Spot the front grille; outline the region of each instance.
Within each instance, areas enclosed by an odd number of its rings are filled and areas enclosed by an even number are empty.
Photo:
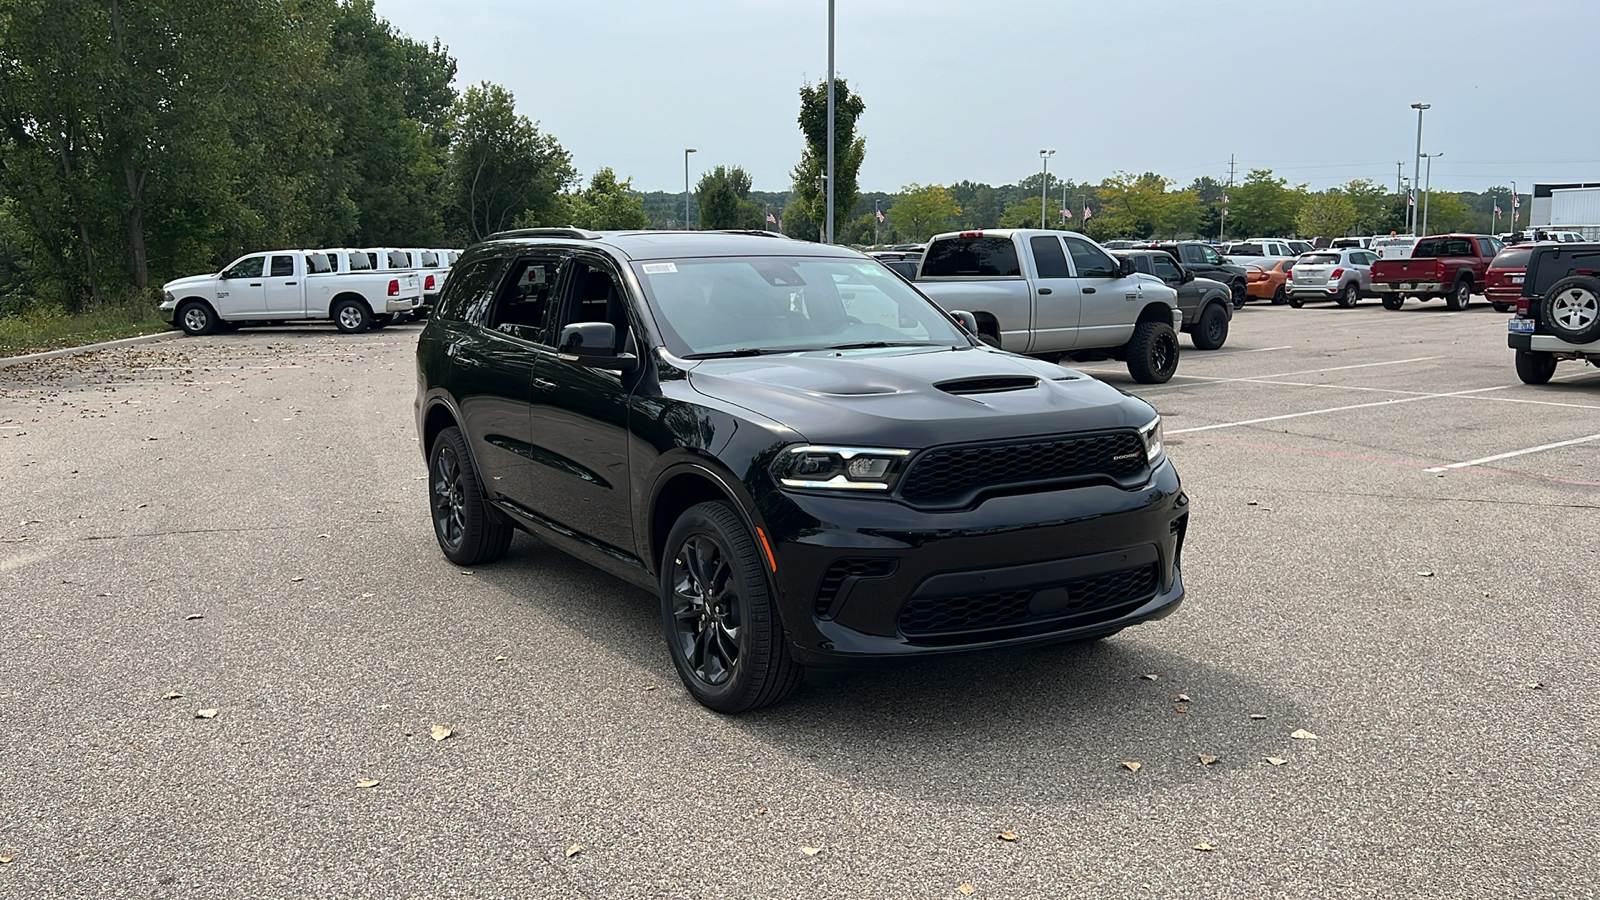
[[[959,633],[1009,628],[1120,611],[1119,607],[1143,601],[1154,595],[1159,585],[1159,567],[1154,563],[1123,570],[1077,579],[1062,584],[951,598],[913,600],[903,608],[899,622],[901,632],[910,638],[929,637]],[[1043,593],[1051,598],[1047,606],[1034,602]]]
[[[925,452],[916,458],[901,485],[901,497],[914,504],[941,505],[965,502],[980,491],[1100,476],[1121,479],[1138,473],[1147,465],[1143,445],[1136,432],[1124,431],[1088,435],[937,448]]]
[[[834,602],[847,579],[874,578],[888,577],[896,567],[896,560],[881,558],[838,559],[827,570],[819,583],[814,604],[815,615],[826,617],[834,613]]]

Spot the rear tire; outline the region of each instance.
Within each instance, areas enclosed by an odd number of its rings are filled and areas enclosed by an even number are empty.
[[[337,302],[331,311],[331,316],[339,332],[350,334],[363,333],[372,326],[372,314],[364,302],[354,299],[348,299]]]
[[[1220,302],[1214,302],[1206,306],[1191,332],[1191,340],[1196,349],[1209,351],[1221,348],[1224,344],[1229,333],[1230,321],[1226,310]]]
[[[1458,280],[1452,288],[1449,294],[1445,295],[1447,306],[1451,311],[1459,311],[1467,309],[1470,303],[1473,285],[1470,279],[1463,278]]]
[[[1592,276],[1572,276],[1559,280],[1546,291],[1540,305],[1538,320],[1555,336],[1570,343],[1586,344],[1600,339],[1600,279]]]
[[[1387,310],[1400,310],[1405,302],[1404,296],[1397,294],[1386,294],[1382,300],[1383,307]]]
[[[1353,308],[1359,303],[1360,297],[1360,290],[1359,283],[1355,281],[1350,281],[1338,296],[1338,305],[1344,308]]]
[[[1515,366],[1519,379],[1526,384],[1541,385],[1548,383],[1555,372],[1558,361],[1555,355],[1547,352],[1527,350],[1517,350],[1515,358]]]
[[[1179,359],[1179,348],[1177,336],[1171,325],[1162,321],[1148,320],[1138,324],[1131,339],[1125,347],[1127,369],[1136,382],[1147,384],[1161,384],[1167,382],[1177,370]]]
[[[508,552],[514,531],[513,527],[498,519],[484,496],[481,479],[468,452],[463,434],[458,427],[453,426],[440,431],[429,451],[429,488],[430,510],[437,541],[447,559],[459,566],[469,566],[498,561]]]
[[[1291,295],[1288,300],[1288,304],[1291,308],[1298,309],[1302,308],[1304,304],[1303,300],[1297,297]]]
[[[697,701],[718,713],[740,713],[776,703],[790,695],[802,683],[804,671],[790,656],[787,638],[775,606],[769,579],[753,535],[733,509],[719,500],[691,506],[672,526],[660,567],[661,615],[671,657],[684,685]]]
[[[1508,313],[1514,308],[1514,304],[1500,303],[1494,303],[1492,305],[1495,312],[1500,313]]]
[[[1284,287],[1280,284],[1275,291],[1271,299],[1271,305],[1284,305],[1287,301],[1287,293]]]

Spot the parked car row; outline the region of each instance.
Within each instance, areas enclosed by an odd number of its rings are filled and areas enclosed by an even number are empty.
[[[283,250],[245,255],[216,273],[176,279],[163,285],[162,318],[193,336],[252,325],[329,320],[343,333],[357,333],[425,315],[439,294],[459,251],[443,249],[364,249],[336,248],[317,250]]]

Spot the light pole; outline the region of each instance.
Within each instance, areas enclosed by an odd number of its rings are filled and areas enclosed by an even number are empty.
[[[689,155],[698,151],[694,148],[686,148],[684,152],[684,176],[685,180],[684,195],[685,214],[684,225],[685,230],[690,230],[690,192],[689,169]]]
[[[835,82],[834,59],[835,11],[835,0],[829,0],[828,11],[828,75],[826,189],[826,218],[824,243],[831,244],[834,238],[835,128]]]
[[[1421,231],[1417,233],[1418,239],[1427,235],[1428,201],[1431,195],[1431,163],[1433,158],[1441,157],[1443,152],[1429,154],[1421,154],[1422,157],[1428,159],[1426,179],[1424,183],[1424,195],[1421,220]]]
[[[1043,163],[1041,187],[1041,212],[1040,229],[1047,228],[1046,216],[1047,210],[1048,182],[1048,159],[1058,151],[1052,149],[1041,149],[1039,153]]]
[[[1423,113],[1426,109],[1431,108],[1431,104],[1423,103],[1414,103],[1409,106],[1418,111],[1418,117],[1416,155],[1414,162],[1413,189],[1421,180],[1421,149],[1423,118]],[[1414,198],[1408,205],[1408,223],[1411,227],[1412,234],[1419,237],[1416,226],[1417,220],[1416,215],[1418,208]]]

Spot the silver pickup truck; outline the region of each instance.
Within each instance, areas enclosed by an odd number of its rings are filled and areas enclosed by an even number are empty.
[[[1133,262],[1116,259],[1087,237],[1069,232],[1017,229],[943,233],[930,240],[914,279],[916,287],[946,310],[972,312],[981,334],[1003,349],[1054,360],[1086,361],[1110,358],[1125,361],[1131,376],[1140,383],[1163,384],[1176,372],[1180,355],[1177,332],[1183,324],[1174,289],[1137,275]]]

